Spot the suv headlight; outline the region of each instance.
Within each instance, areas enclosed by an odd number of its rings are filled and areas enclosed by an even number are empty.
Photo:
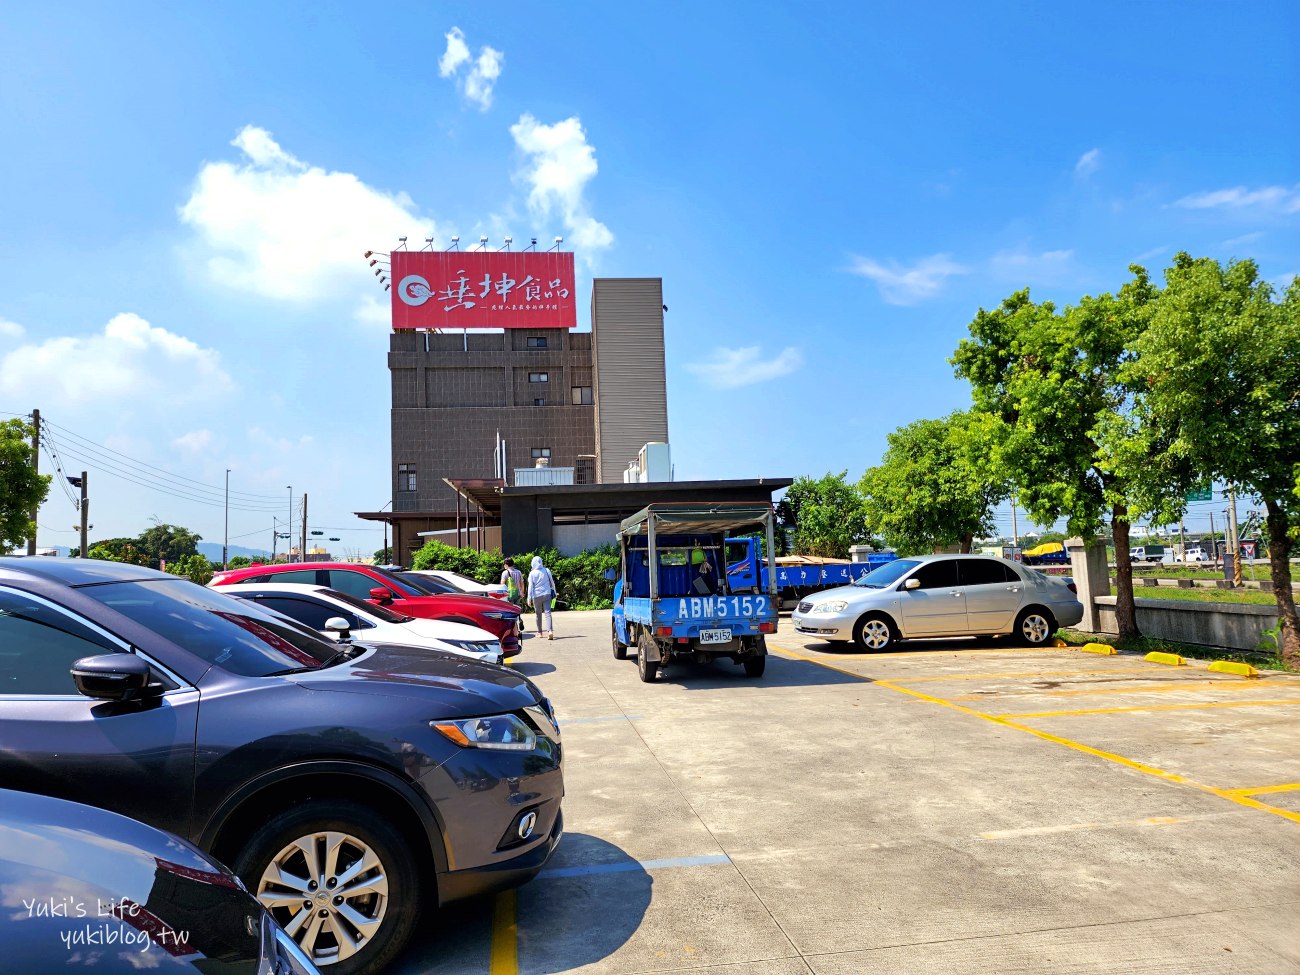
[[[511,621],[517,619],[520,614],[515,612],[489,611],[485,611],[481,615],[490,618],[505,621]]]
[[[429,721],[430,726],[452,742],[462,747],[473,747],[498,750],[527,751],[536,748],[536,734],[528,725],[514,714],[499,715],[448,721]]]
[[[464,652],[484,657],[496,657],[501,655],[500,643],[496,642],[481,642],[465,640],[450,639],[443,642]]]
[[[837,613],[842,611],[847,607],[847,602],[842,600],[833,600],[815,604],[812,608],[811,612],[815,614],[822,614]]]

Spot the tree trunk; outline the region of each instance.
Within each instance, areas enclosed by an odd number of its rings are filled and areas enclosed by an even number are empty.
[[[966,533],[961,536],[960,541],[960,546],[959,550],[961,554],[970,554],[972,550],[974,536],[970,533]]]
[[[1278,611],[1280,635],[1279,643],[1282,656],[1290,667],[1300,666],[1300,623],[1291,586],[1291,573],[1289,559],[1291,545],[1288,533],[1288,516],[1285,508],[1273,500],[1265,499],[1269,545],[1270,572]]]
[[[1124,640],[1141,636],[1137,622],[1134,598],[1132,563],[1130,556],[1128,512],[1126,506],[1116,505],[1112,514],[1112,525],[1116,564],[1116,619],[1119,639]]]

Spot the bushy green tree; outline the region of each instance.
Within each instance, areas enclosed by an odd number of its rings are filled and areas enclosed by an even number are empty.
[[[1289,557],[1300,513],[1297,476],[1300,471],[1300,280],[1293,281],[1279,303],[1252,261],[1220,262],[1179,253],[1165,274],[1166,282],[1150,326],[1136,342],[1138,356],[1126,373],[1143,391],[1137,403],[1144,425],[1166,431],[1168,454],[1181,477],[1180,490],[1191,489],[1205,475],[1228,481],[1263,500],[1272,580],[1278,608],[1282,652],[1291,663],[1300,663],[1300,625],[1292,592]]]
[[[1010,495],[1010,483],[998,456],[1003,430],[1000,420],[989,414],[957,412],[942,420],[919,420],[887,435],[888,447],[879,466],[867,470],[859,484],[867,524],[902,555],[922,553],[955,545],[963,552],[970,552],[974,537],[991,535],[995,529],[992,513],[995,506]]]
[[[187,556],[197,555],[197,543],[201,540],[201,536],[182,527],[159,522],[143,532],[135,542],[137,548],[144,556],[147,564],[156,566],[161,560],[170,564]]]
[[[0,422],[0,553],[19,547],[35,536],[36,526],[31,517],[31,511],[37,508],[46,499],[51,481],[51,476],[38,474],[34,466],[30,442],[34,432],[33,427],[17,418]]]
[[[1011,294],[995,311],[980,310],[952,358],[957,374],[971,383],[976,409],[999,416],[1007,431],[999,452],[1006,473],[1017,486],[1017,499],[1037,524],[1050,525],[1064,516],[1071,534],[1097,536],[1109,515],[1116,549],[1117,575],[1116,620],[1121,637],[1138,636],[1128,538],[1129,517],[1160,512],[1167,514],[1180,503],[1156,468],[1159,457],[1158,431],[1142,424],[1133,407],[1139,390],[1124,367],[1133,359],[1135,343],[1146,327],[1157,295],[1144,269],[1133,265],[1133,278],[1117,293],[1085,298],[1060,313],[1051,302],[1033,303],[1027,289]],[[1148,455],[1148,467],[1142,470],[1130,461],[1135,449]]]
[[[838,474],[828,473],[817,479],[805,476],[797,477],[787,490],[777,509],[783,526],[792,538],[797,554],[833,558],[848,558],[851,546],[870,540],[863,498],[856,487],[847,481],[847,470]]]
[[[166,571],[170,574],[186,578],[200,585],[207,585],[212,579],[214,572],[212,564],[201,554],[183,555],[175,561],[168,561]]]

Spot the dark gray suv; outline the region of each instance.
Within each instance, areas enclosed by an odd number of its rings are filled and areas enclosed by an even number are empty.
[[[401,646],[341,646],[259,607],[151,569],[93,560],[0,558],[0,782],[6,787],[97,805],[179,834],[230,865],[316,964],[340,975],[378,971],[402,949],[425,908],[524,882],[542,868],[562,833],[561,745],[552,706],[527,678],[507,668]]]

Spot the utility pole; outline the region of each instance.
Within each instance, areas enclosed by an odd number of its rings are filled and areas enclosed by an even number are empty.
[[[1016,505],[1013,499],[1011,503],[1011,510],[1013,529],[1013,545],[1016,549],[1019,547]]]
[[[289,517],[287,531],[289,539],[289,545],[286,550],[286,560],[289,564],[293,562],[292,551],[292,519],[293,513],[292,490],[292,485],[288,486],[289,498]]]
[[[1180,559],[1186,562],[1185,524],[1183,517],[1180,516],[1179,530],[1180,538]]]
[[[1233,583],[1236,588],[1242,588],[1242,576],[1236,505],[1235,486],[1229,483],[1228,490],[1229,505],[1228,512],[1233,562]]]
[[[32,415],[33,432],[32,439],[32,463],[34,473],[39,473],[40,423],[40,410],[33,408]],[[37,536],[36,524],[39,512],[39,506],[32,508],[30,512],[31,525],[30,536],[27,540],[27,555],[36,556]]]
[[[302,501],[301,539],[300,552],[300,561],[306,562],[307,546],[307,495],[305,491]]]
[[[232,469],[226,469],[225,474],[225,514],[223,544],[223,553],[222,566],[223,570],[229,569],[228,556],[228,532],[229,510],[229,476]]]
[[[1217,538],[1215,532],[1213,515],[1212,510],[1209,514],[1210,536],[1211,545],[1217,560]]]
[[[85,560],[88,556],[88,472],[82,471],[80,481],[81,494],[80,505],[80,557]]]
[[[275,517],[273,515],[273,526],[272,530],[273,538],[273,544],[271,556],[271,564],[275,564],[276,560],[276,554],[278,534],[278,528]]]

